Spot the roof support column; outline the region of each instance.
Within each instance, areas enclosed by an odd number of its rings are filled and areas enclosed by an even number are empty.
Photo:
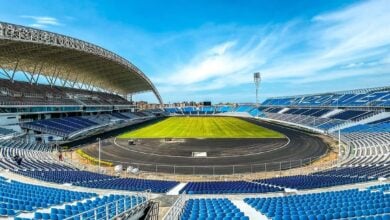
[[[19,64],[19,59],[18,59],[13,70],[11,80],[12,84],[14,81],[14,77],[17,70],[17,68]]]
[[[76,78],[73,82],[72,81],[71,88],[75,88],[75,86],[78,80],[79,74],[78,75],[77,73]]]
[[[65,78],[63,79],[62,80],[62,85],[64,88],[69,80],[70,71],[69,70]]]
[[[54,77],[53,85],[55,85],[58,78],[60,74],[60,71],[58,71],[56,75]]]
[[[38,65],[37,62],[34,66],[33,72],[29,74],[30,77],[27,76],[27,72],[26,74],[25,71],[22,71],[28,80],[31,85],[34,79],[34,75],[36,71]]]
[[[11,77],[9,73],[6,71],[8,70],[6,70],[2,67],[1,66],[2,72],[0,72],[0,73],[9,79],[11,79]]]
[[[41,63],[41,65],[39,71],[37,72],[37,76],[35,80],[34,81],[34,82],[37,86],[38,82],[38,81],[42,71],[44,63]]]

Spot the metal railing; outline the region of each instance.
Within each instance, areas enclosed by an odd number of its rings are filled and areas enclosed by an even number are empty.
[[[137,213],[143,209],[146,208],[149,202],[149,196],[150,192],[142,192],[144,193],[139,193],[132,195],[128,195],[123,198],[105,204],[83,212],[64,218],[64,220],[71,220],[75,219],[86,220],[100,220],[98,219],[104,220],[115,219],[122,216],[127,215],[127,217],[131,216]],[[134,202],[132,198],[136,199]]]
[[[171,207],[163,218],[163,220],[178,220],[183,211],[183,209],[188,198],[184,191],[182,194],[180,194],[178,198],[175,202]]]
[[[310,173],[331,168],[337,165],[338,161],[337,160],[332,160],[320,161],[322,158],[327,156],[327,154],[317,157],[312,157],[304,159],[283,161],[278,162],[260,163],[237,165],[195,166],[184,166],[161,164],[151,164],[127,162],[120,161],[104,160],[118,165],[119,164],[126,168],[126,166],[130,166],[133,168],[138,168],[138,172],[132,174],[156,174],[157,176],[161,174],[171,174],[187,176],[186,180],[192,176],[207,176],[211,179],[218,179],[229,176],[250,174],[263,176],[267,177],[287,175],[294,175]],[[117,175],[124,174],[123,177],[128,175],[127,171],[117,172],[112,169],[107,169],[105,174],[112,175]],[[98,168],[90,168],[89,171],[97,171]],[[315,166],[308,166],[314,164],[318,162]]]
[[[153,201],[151,200],[149,204],[150,204],[149,206],[149,210],[146,214],[144,218],[146,220],[158,220],[159,214],[159,202]]]

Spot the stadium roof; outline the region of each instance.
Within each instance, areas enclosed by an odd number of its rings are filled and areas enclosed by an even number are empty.
[[[162,99],[159,93],[153,84],[140,69],[125,59],[114,53],[96,45],[70,37],[54,33],[18,25],[0,22],[0,67],[12,81],[15,73],[19,71],[25,73],[26,77],[30,76],[29,81],[37,83],[38,76],[45,76],[50,84],[55,84],[58,79],[62,79],[63,85],[73,85],[77,82],[88,86],[86,88],[99,88],[125,95],[149,91],[153,92],[161,104]]]

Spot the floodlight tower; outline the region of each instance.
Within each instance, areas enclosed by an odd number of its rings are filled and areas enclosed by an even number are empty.
[[[261,76],[260,72],[255,72],[253,75],[255,87],[256,87],[256,105],[258,108],[259,104],[259,96],[258,98],[259,89],[261,81]]]

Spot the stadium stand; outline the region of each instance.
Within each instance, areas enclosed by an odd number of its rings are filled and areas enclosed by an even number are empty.
[[[96,194],[92,193],[77,192],[34,185],[27,184],[15,181],[8,181],[4,178],[0,176],[0,202],[0,216],[13,216],[17,215],[22,212],[27,211],[29,212],[34,211],[40,208],[47,208],[51,206],[58,205],[75,201],[79,201],[93,197],[97,196]]]
[[[284,188],[297,189],[301,190],[304,189],[310,189],[334,186],[348,184],[357,183],[365,181],[368,181],[368,178],[358,177],[350,177],[334,176],[328,175],[330,176],[312,175],[299,175],[297,176],[291,176],[271,178],[270,179],[256,180],[258,182],[275,186],[279,186]]]
[[[375,190],[383,192],[390,191],[390,184],[380,184],[382,185],[377,185],[371,186],[367,189],[370,189],[368,190],[377,191]]]
[[[38,120],[21,124],[20,126],[25,129],[32,130],[49,134],[58,135],[56,136],[67,138],[74,134],[85,132],[92,130],[101,129],[104,127],[111,126],[112,123],[120,125],[127,122],[132,122],[139,119],[144,120],[148,120],[154,118],[154,115],[145,114],[140,112],[131,113],[129,112],[114,112],[110,113],[104,113],[96,115],[67,117]]]
[[[8,136],[12,134],[16,133],[16,131],[13,131],[15,130],[0,127],[0,138],[3,136]]]
[[[266,100],[261,104],[264,106],[306,106],[310,107],[319,106],[347,107],[361,107],[365,106],[372,107],[386,107],[390,106],[390,94],[389,87],[380,87],[382,88],[364,89],[331,93],[318,94],[310,95],[306,95],[291,97],[270,98]]]
[[[137,191],[141,191],[150,190],[155,193],[165,193],[172,188],[178,184],[178,182],[174,181],[152,180],[141,179],[129,178],[119,178],[117,179],[105,180],[93,182],[81,182],[75,183],[75,185],[87,187],[91,188],[108,189],[120,190]]]
[[[380,177],[390,177],[390,170],[388,164],[381,164],[383,165],[347,167],[349,166],[330,168],[332,169],[312,173],[308,175],[301,175],[271,178],[254,180],[254,182],[240,181],[228,181],[206,182],[189,182],[179,193],[194,194],[224,194],[247,193],[263,193],[283,191],[285,188],[303,190],[320,188],[351,184],[364,182],[378,179]]]
[[[185,206],[179,219],[183,220],[190,219],[229,219],[246,220],[250,219],[242,212],[228,199],[222,199],[190,199],[186,201]]]
[[[349,190],[315,193],[303,195],[296,195],[283,197],[261,198],[245,198],[244,201],[251,206],[271,219],[279,220],[286,219],[307,219],[311,220],[318,219],[390,219],[390,196],[381,192],[361,191],[354,189]]]
[[[79,192],[28,184],[10,180],[0,177],[0,217],[13,217],[18,220],[37,219],[51,219],[55,220],[66,219],[104,219],[117,217],[131,209],[140,205],[146,205],[148,198],[144,195],[114,195],[112,194],[100,196],[95,193]]]
[[[108,196],[98,197],[94,198],[72,205],[67,205],[63,208],[52,208],[47,212],[34,212],[34,219],[113,219],[125,211],[145,202],[147,198],[143,197],[134,196],[114,195],[110,195]]]
[[[48,145],[42,143],[34,142],[27,142],[24,140],[16,138],[12,139],[0,140],[0,148],[4,147],[15,148],[23,149],[27,150],[42,151],[52,151],[52,148]]]
[[[236,112],[249,112],[254,108],[256,108],[252,105],[241,105],[237,106],[234,110]]]
[[[253,116],[259,116],[302,125],[325,131],[333,132],[335,129],[348,127],[365,120],[383,115],[383,107],[390,106],[390,92],[388,88],[385,88],[378,88],[363,90],[349,91],[330,94],[328,93],[324,94],[301,96],[281,98],[273,98],[265,100],[260,108],[256,108],[252,105],[239,105],[235,107],[229,106],[215,106],[215,112],[204,110],[204,106],[199,108],[191,106],[180,108],[164,108],[168,114],[182,114],[193,115],[218,114],[228,112],[247,112]],[[366,109],[357,109],[355,108],[368,108]]]
[[[369,118],[376,115],[379,115],[383,111],[374,111],[340,110],[322,109],[288,108],[282,109],[268,108],[263,110],[265,116],[269,118],[274,119],[281,121],[285,121],[289,122],[319,129],[326,131],[331,129],[336,128],[341,125],[350,124]],[[327,116],[330,112],[336,112],[333,115]]]
[[[100,181],[113,179],[117,177],[85,171],[82,171],[71,169],[66,170],[64,169],[61,171],[44,170],[36,171],[20,170],[16,171],[16,173],[33,178],[49,182],[52,182],[60,184],[69,183],[85,182],[94,181]]]
[[[272,98],[265,100],[262,104],[262,110],[267,118],[288,122],[330,132],[359,124],[366,124],[372,121],[379,120],[385,120],[390,116],[384,113],[384,108],[390,106],[390,92],[387,86],[382,88],[378,88],[331,93],[311,95],[307,95],[290,97]]]
[[[204,112],[204,114],[210,115],[215,114],[216,108],[213,106],[204,106],[200,108],[200,112]]]
[[[90,127],[97,126],[98,124],[82,117],[67,117],[65,118],[59,118],[53,119],[39,120],[22,124],[21,127],[23,128],[40,131],[51,134],[55,134],[59,136],[63,136],[65,137],[72,133],[77,132]]]
[[[75,168],[71,165],[65,162],[59,161],[52,153],[37,151],[27,150],[16,148],[12,148],[6,147],[4,148],[0,148],[0,168],[13,171],[22,170],[20,169],[27,170],[74,170]],[[14,158],[16,155],[23,159],[20,165],[16,162]]]
[[[107,93],[84,90],[64,87],[35,84],[31,84],[27,82],[11,81],[3,79],[0,79],[0,105],[6,106],[9,105],[73,105],[77,106],[84,105],[130,105],[131,103],[117,95]]]
[[[216,113],[230,112],[233,111],[233,107],[231,106],[217,106],[216,109]]]
[[[164,193],[176,186],[179,183],[175,181],[168,181],[152,180],[129,178],[120,178],[113,176],[86,171],[75,170],[75,168],[64,167],[60,170],[18,170],[13,172],[33,178],[49,182],[57,183],[59,184],[70,183],[74,185],[92,188],[119,190],[138,191],[142,191],[151,190],[151,192],[160,193]]]
[[[167,114],[172,115],[212,115],[221,113],[232,112],[246,112],[250,111],[254,109],[254,106],[248,105],[244,105],[236,107],[225,105],[223,106],[205,106],[197,107],[193,106],[177,107],[168,107],[164,108],[164,110]]]
[[[218,182],[190,182],[179,192],[183,193],[184,192],[188,194],[226,194],[247,193],[262,193],[282,191],[282,188],[278,187],[269,186],[265,184],[262,184],[244,181],[223,181]]]

